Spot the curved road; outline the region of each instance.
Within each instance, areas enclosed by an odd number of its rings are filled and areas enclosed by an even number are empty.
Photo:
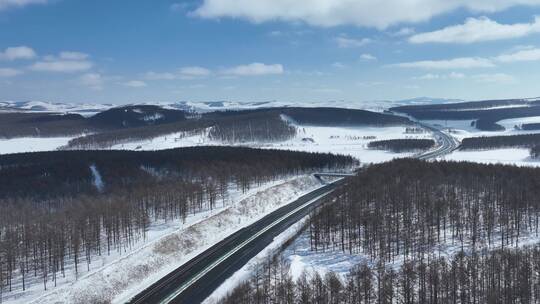
[[[440,130],[432,126],[418,122],[416,123],[433,133],[435,138],[438,143],[438,147],[435,149],[421,154],[416,156],[416,158],[424,160],[431,159],[446,155],[451,153],[458,148],[459,144],[456,139]]]
[[[141,292],[127,303],[199,303],[203,301],[228,278],[242,267],[273,241],[275,237],[306,216],[314,209],[322,204],[324,198],[332,192],[341,184],[345,182],[344,178],[322,187],[301,197],[295,201],[275,211],[249,226],[238,231],[200,254]],[[419,123],[423,127],[431,131],[439,143],[438,148],[416,156],[416,158],[424,160],[434,158],[450,153],[458,147],[457,141],[445,133],[433,127]],[[318,178],[326,175],[346,177],[351,174],[314,174]]]

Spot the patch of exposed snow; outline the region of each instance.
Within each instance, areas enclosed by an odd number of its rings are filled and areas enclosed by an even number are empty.
[[[160,113],[156,113],[152,115],[149,115],[145,116],[141,119],[147,122],[152,121],[156,121],[164,118],[164,115]]]
[[[21,153],[28,152],[32,152],[51,151],[56,150],[61,147],[66,145],[73,137],[25,137],[21,138],[5,139],[0,139],[0,154]]]
[[[104,186],[104,184],[101,176],[96,166],[95,165],[91,165],[90,168],[93,178],[93,184],[99,192],[103,192],[105,184]]]

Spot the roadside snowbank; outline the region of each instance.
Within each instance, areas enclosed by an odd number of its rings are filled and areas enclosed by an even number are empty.
[[[34,298],[18,298],[11,303],[90,303],[103,302],[122,303],[198,254],[237,230],[250,224],[276,209],[294,200],[304,194],[323,186],[318,180],[310,176],[300,176],[263,189],[225,208],[213,215],[187,226],[181,227],[145,245],[139,249],[109,264],[70,283]]]

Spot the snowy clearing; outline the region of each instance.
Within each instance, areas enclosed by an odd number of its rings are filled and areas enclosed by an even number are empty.
[[[110,149],[139,150],[155,150],[204,145],[229,145],[246,146],[256,148],[268,148],[310,152],[333,153],[353,156],[365,163],[377,163],[391,160],[395,158],[412,156],[414,153],[394,153],[377,150],[368,149],[367,144],[372,141],[377,140],[412,138],[432,139],[431,133],[407,134],[405,126],[382,127],[326,127],[297,125],[298,131],[295,137],[286,141],[273,143],[260,143],[256,142],[236,144],[210,140],[207,135],[209,130],[203,131],[196,135],[184,137],[182,133],[178,133],[157,137],[153,139],[115,145]]]
[[[20,153],[27,152],[34,152],[51,151],[56,150],[61,147],[66,145],[73,137],[21,137],[23,138],[4,139],[0,139],[0,154]]]
[[[188,222],[183,225],[178,221],[152,225],[145,243],[127,253],[95,258],[89,272],[80,274],[76,280],[73,269],[66,270],[66,277],[58,280],[58,287],[43,291],[43,285],[35,284],[25,292],[4,294],[4,303],[86,303],[105,302],[122,303],[201,252],[237,230],[250,224],[276,209],[315,189],[324,186],[312,176],[301,176],[283,181],[271,183],[255,189],[244,195],[238,195],[233,203],[220,209],[188,218]]]
[[[540,162],[531,159],[530,156],[529,149],[519,148],[509,148],[505,149],[500,149],[476,151],[456,151],[451,154],[444,157],[441,159],[457,161],[469,161],[490,164],[502,164],[522,166],[540,166]]]

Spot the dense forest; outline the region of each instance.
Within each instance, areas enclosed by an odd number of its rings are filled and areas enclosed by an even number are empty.
[[[411,124],[411,121],[407,118],[399,116],[384,114],[363,110],[336,108],[296,108],[285,108],[281,109],[282,113],[288,116],[298,123],[304,125],[338,126],[381,126],[404,125]]]
[[[313,250],[341,250],[349,253],[362,254],[381,261],[390,262],[403,256],[412,257],[438,251],[442,246],[453,245],[463,248],[507,247],[517,246],[521,237],[538,234],[540,219],[540,169],[497,165],[485,165],[470,163],[438,162],[424,162],[412,159],[402,159],[383,164],[370,166],[355,177],[350,178],[347,184],[335,192],[334,197],[329,198],[333,203],[325,205],[310,221],[310,237]]]
[[[32,113],[6,112],[8,113],[0,113],[0,138],[10,138],[30,136],[35,137],[60,136],[61,135],[68,136],[72,136],[84,133],[97,131],[96,127],[87,122],[83,116],[76,114],[64,114]]]
[[[540,101],[530,101],[522,99],[503,99],[501,100],[491,100],[475,101],[463,102],[451,103],[437,104],[415,105],[400,106],[396,107],[390,108],[391,111],[402,112],[427,111],[456,111],[471,110],[486,109],[500,107],[521,106],[536,105],[540,105]]]
[[[540,130],[540,123],[527,123],[525,124],[521,124],[523,125],[519,126],[519,129],[528,131],[535,130]]]
[[[255,111],[239,112],[231,116],[222,114],[222,119],[216,120],[208,135],[210,139],[231,143],[254,142],[258,141],[263,142],[270,142],[283,141],[291,138],[296,135],[296,128],[283,119],[279,111],[268,110],[270,111]]]
[[[12,290],[14,283],[25,289],[30,278],[40,278],[45,289],[55,284],[58,276],[65,276],[66,266],[74,266],[76,273],[98,256],[124,251],[145,238],[149,226],[155,221],[182,221],[190,214],[215,208],[221,201],[223,205],[231,188],[245,191],[255,185],[293,175],[331,169],[343,169],[356,163],[351,157],[312,153],[225,147],[196,147],[190,148],[148,152],[122,151],[65,151],[0,155],[0,290]]]
[[[126,106],[114,108],[104,111],[88,118],[78,114],[41,113],[25,112],[14,112],[0,113],[0,138],[29,137],[38,137],[71,136],[87,133],[98,133],[137,127],[152,126],[184,121],[192,114],[184,111],[164,109],[158,106],[144,105],[138,106]]]
[[[393,111],[407,114],[419,120],[475,120],[473,124],[477,129],[487,131],[498,131],[506,129],[497,123],[500,120],[513,118],[539,116],[540,114],[540,101],[536,101],[530,102],[522,100],[501,100],[499,101],[492,101],[472,102],[451,104],[407,106],[397,107],[390,109]],[[488,108],[493,107],[493,109]]]
[[[369,166],[351,178],[332,195],[326,199],[326,203],[311,215],[304,233],[309,239],[312,251],[340,251],[348,254],[361,256],[365,262],[353,267],[349,274],[344,278],[330,272],[323,276],[315,273],[304,274],[296,280],[291,279],[289,267],[281,258],[274,258],[260,267],[249,280],[241,284],[221,302],[226,303],[343,303],[534,303],[540,302],[540,246],[526,247],[538,241],[540,218],[540,169],[498,165],[488,165],[460,162],[425,162],[413,159],[400,159],[387,163]]]
[[[400,265],[387,265],[380,263],[373,265],[365,263],[354,266],[345,277],[332,272],[322,275],[318,273],[304,273],[295,280],[291,277],[290,267],[285,260],[274,257],[261,265],[249,279],[243,282],[227,295],[220,303],[229,304],[279,303],[296,304],[346,304],[439,303],[451,304],[480,303],[500,304],[513,303],[539,303],[540,297],[540,246],[522,248],[498,250],[482,254],[474,252],[468,253],[461,251],[449,258],[433,256],[415,260],[408,260]]]
[[[476,150],[489,149],[508,148],[513,147],[530,148],[539,144],[540,144],[540,134],[524,134],[522,135],[518,135],[479,137],[467,138],[463,139],[459,149],[464,150]]]
[[[431,139],[394,139],[390,140],[371,141],[367,146],[372,149],[385,150],[391,151],[395,153],[410,152],[427,150],[435,146],[435,141]]]

